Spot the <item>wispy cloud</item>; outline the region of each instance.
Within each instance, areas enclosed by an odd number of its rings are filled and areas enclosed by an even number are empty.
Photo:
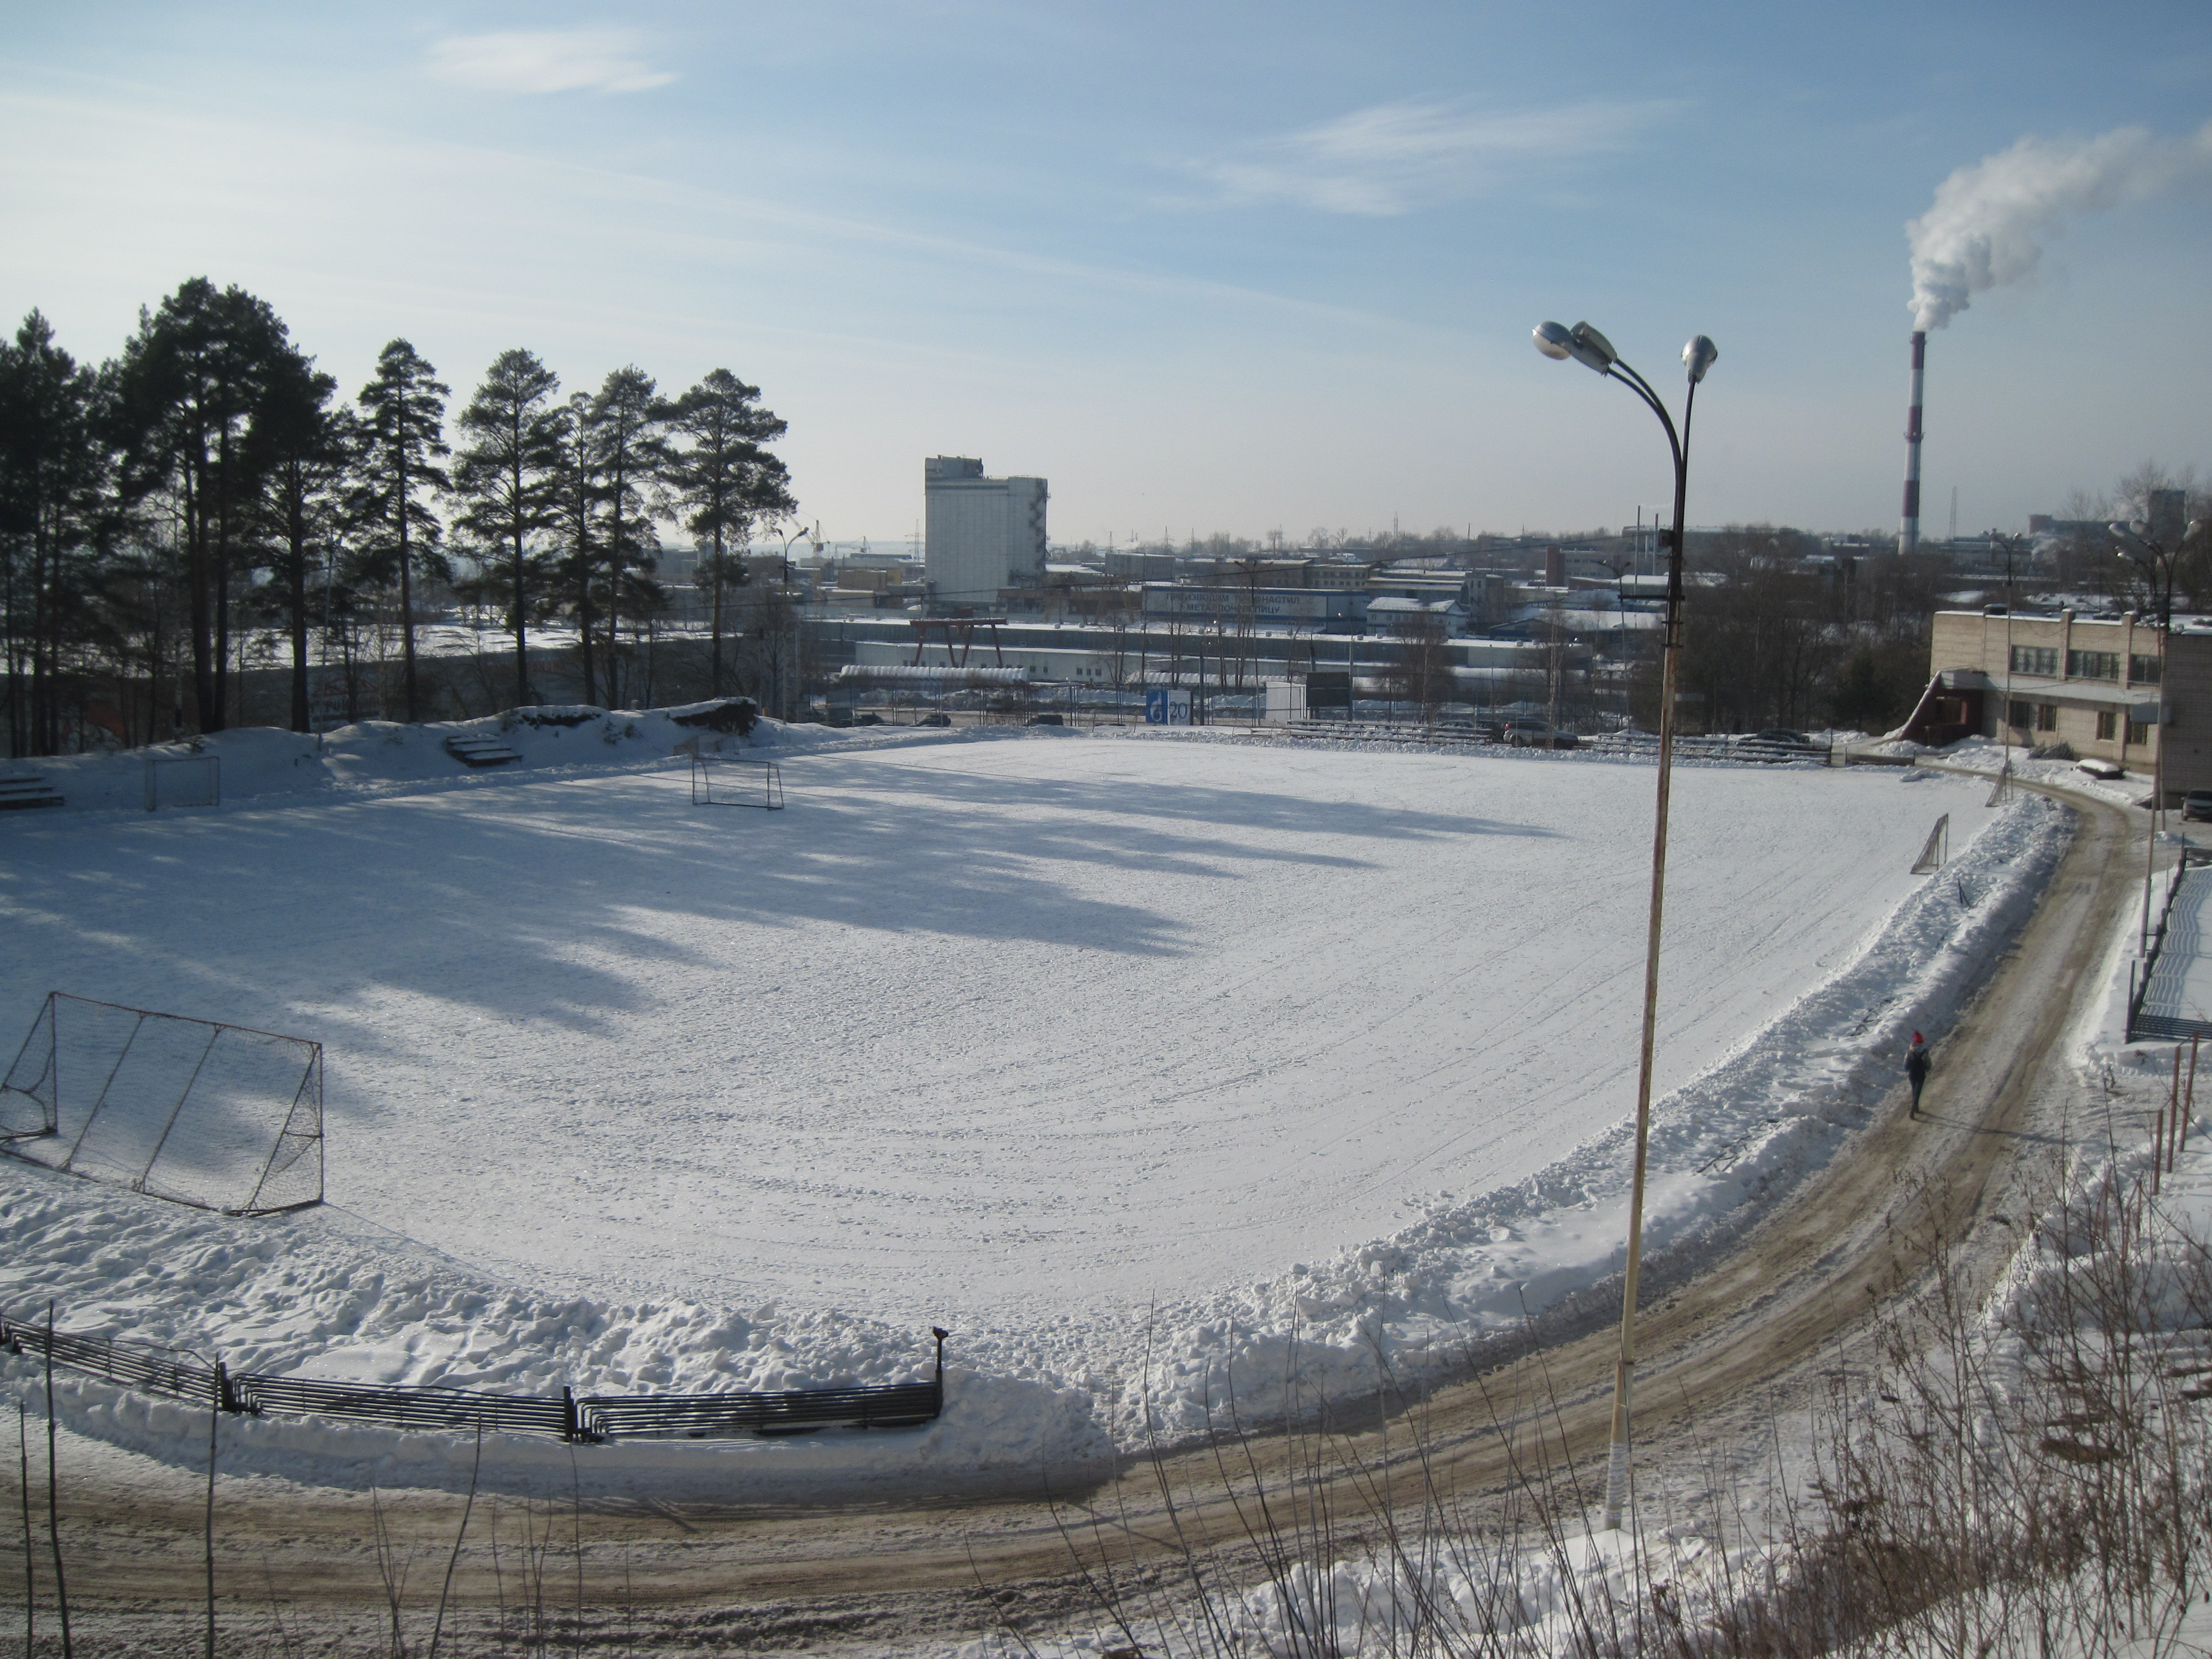
[[[606,94],[637,92],[667,84],[677,76],[653,67],[644,54],[640,35],[621,28],[580,28],[562,30],[514,31],[448,37],[429,46],[425,68],[434,78],[477,89],[530,94],[586,90]]]
[[[1297,131],[1261,139],[1191,165],[1227,199],[1249,202],[1285,201],[1330,212],[1385,217],[1479,193],[1513,167],[1614,150],[1675,106],[1666,102],[1589,102],[1511,112],[1484,112],[1455,101],[1401,100],[1360,110]]]

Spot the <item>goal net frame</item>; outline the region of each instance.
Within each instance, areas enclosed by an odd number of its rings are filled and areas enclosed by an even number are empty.
[[[1931,873],[1942,868],[1948,862],[1948,847],[1949,814],[1946,812],[1938,818],[1911,869],[1913,874]]]
[[[210,806],[221,805],[220,757],[213,753],[146,757],[144,763],[143,806],[149,814],[162,806]],[[196,779],[199,786],[196,790],[186,784],[186,779]]]
[[[31,1163],[87,1179],[112,1182],[167,1200],[238,1216],[267,1215],[318,1206],[325,1196],[324,1056],[320,1042],[246,1027],[141,1009],[51,991],[14,1062],[0,1079],[0,1149]],[[284,1114],[264,1158],[240,1164],[234,1188],[245,1194],[238,1202],[222,1202],[188,1192],[162,1169],[179,1122],[190,1122],[197,1090],[203,1111],[221,1113],[228,1103],[221,1064],[210,1074],[209,1063],[227,1036],[234,1050],[245,1044],[264,1058],[264,1073],[278,1085],[264,1091],[262,1100]],[[142,1084],[134,1074],[125,1087],[158,1088],[149,1115],[162,1120],[143,1164],[125,1180],[119,1170],[78,1166],[78,1159],[149,1026],[176,1044],[179,1058],[164,1072],[155,1058],[155,1076]],[[58,1161],[32,1155],[21,1144],[52,1138],[58,1147],[62,1129],[63,1018],[80,1014],[106,1019],[112,1029],[130,1028],[103,1070],[95,1060],[98,1089],[65,1154]],[[273,1184],[305,1164],[312,1176],[312,1196],[283,1197]]]
[[[690,798],[692,805],[734,805],[781,811],[786,802],[779,765],[771,760],[694,754],[690,760]]]

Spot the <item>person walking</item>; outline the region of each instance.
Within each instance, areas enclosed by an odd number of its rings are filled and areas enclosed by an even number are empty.
[[[1911,1090],[1911,1117],[1917,1119],[1921,1115],[1921,1101],[1923,1089],[1930,1067],[1929,1051],[1921,1033],[1915,1030],[1905,1055],[1905,1070]]]

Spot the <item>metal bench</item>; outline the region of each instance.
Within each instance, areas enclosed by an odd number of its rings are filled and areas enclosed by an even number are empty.
[[[37,775],[0,775],[0,811],[59,807],[65,804],[63,795]]]
[[[521,762],[521,755],[496,738],[456,735],[445,738],[443,746],[449,755],[471,769],[489,769]]]

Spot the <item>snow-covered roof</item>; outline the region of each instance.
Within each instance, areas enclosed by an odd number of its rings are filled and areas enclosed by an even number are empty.
[[[1443,613],[1462,606],[1459,600],[1451,599],[1427,600],[1395,596],[1382,596],[1369,600],[1368,610],[1370,617],[1378,612],[1405,614],[1426,613]]]

